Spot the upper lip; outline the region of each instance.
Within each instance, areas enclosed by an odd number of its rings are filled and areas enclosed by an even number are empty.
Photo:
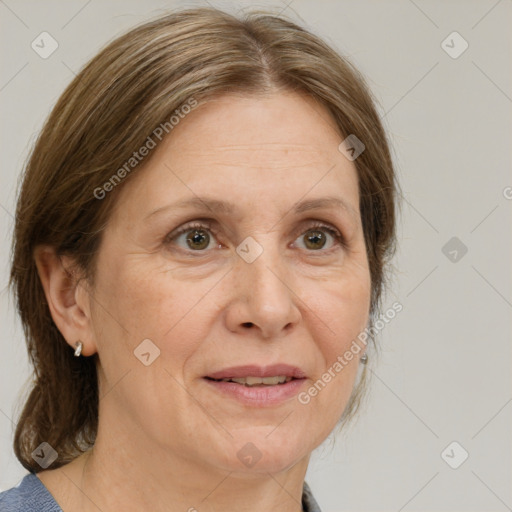
[[[262,377],[285,376],[299,379],[307,376],[300,368],[286,364],[276,364],[268,366],[247,365],[227,368],[208,374],[207,377],[218,380],[228,378],[242,378],[250,376],[264,378]]]

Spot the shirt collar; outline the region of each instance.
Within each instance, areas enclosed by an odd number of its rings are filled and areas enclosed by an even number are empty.
[[[304,481],[303,490],[302,500],[303,512],[321,512],[319,506],[313,496],[308,484]]]

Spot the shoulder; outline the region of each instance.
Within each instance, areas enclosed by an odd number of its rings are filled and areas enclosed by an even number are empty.
[[[29,473],[20,481],[18,485],[6,491],[0,493],[0,509],[4,512],[62,512],[62,510],[49,492],[40,480],[35,474]]]

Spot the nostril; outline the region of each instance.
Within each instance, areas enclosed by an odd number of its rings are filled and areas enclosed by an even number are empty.
[[[243,324],[245,327],[252,327],[253,323],[249,322],[247,322]]]

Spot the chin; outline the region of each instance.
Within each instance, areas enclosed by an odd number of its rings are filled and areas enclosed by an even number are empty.
[[[274,431],[268,428],[262,429],[254,429],[243,435],[236,435],[229,450],[223,452],[227,458],[223,460],[227,470],[245,474],[278,473],[289,469],[309,455],[314,445],[306,440],[304,435],[300,435],[295,429],[294,433],[285,431],[278,432],[279,427]],[[311,444],[311,450],[307,447]]]

